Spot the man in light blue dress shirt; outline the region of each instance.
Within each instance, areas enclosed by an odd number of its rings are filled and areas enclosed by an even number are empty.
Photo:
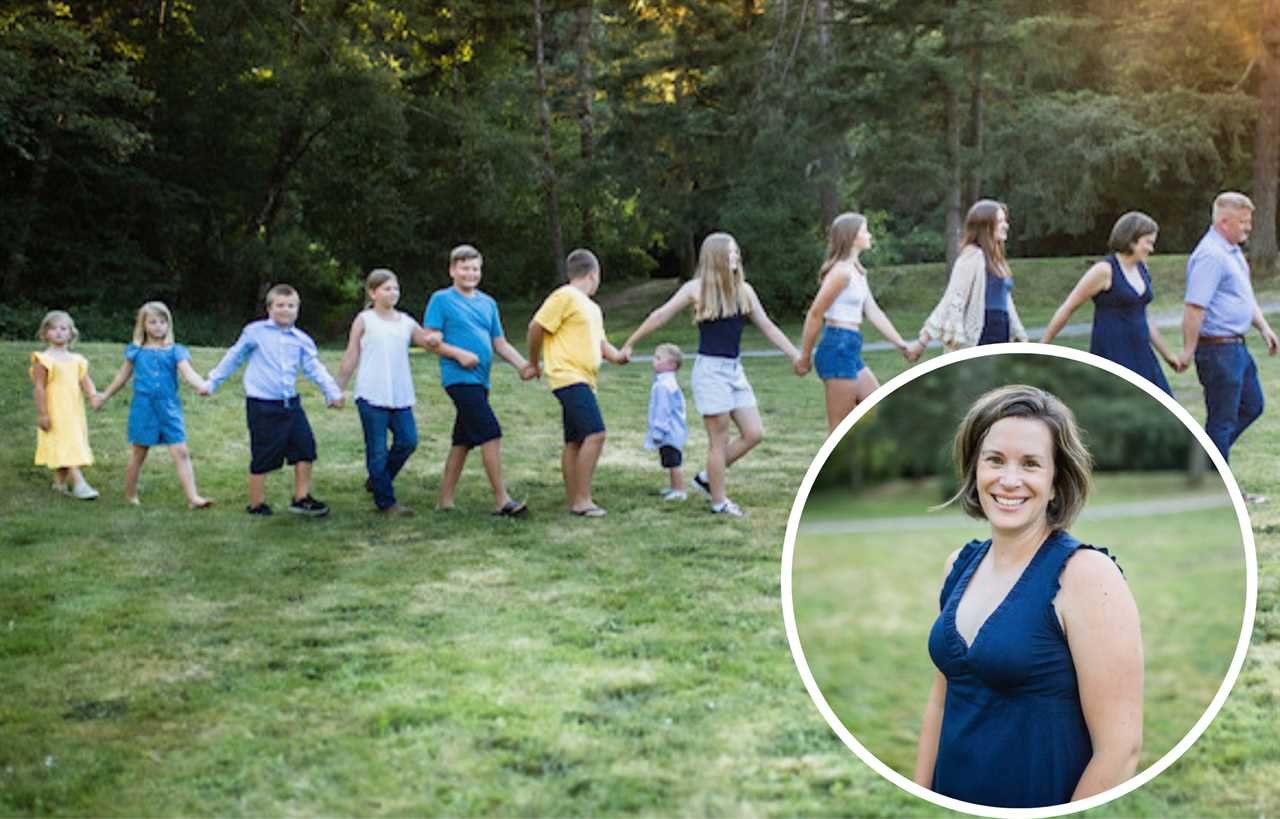
[[[1205,429],[1226,460],[1231,446],[1263,410],[1263,396],[1255,363],[1247,349],[1244,338],[1252,326],[1259,329],[1270,355],[1275,355],[1280,344],[1255,299],[1251,285],[1249,265],[1240,246],[1251,232],[1253,204],[1244,194],[1229,192],[1219,195],[1213,205],[1213,223],[1188,260],[1184,303],[1182,364],[1195,360],[1198,378],[1203,387],[1207,413]],[[1263,499],[1246,494],[1247,501],[1259,502]]]
[[[251,446],[248,513],[258,515],[271,515],[273,510],[265,503],[265,479],[267,473],[280,468],[286,461],[295,466],[295,492],[288,511],[309,516],[322,516],[328,513],[328,506],[310,496],[312,465],[316,457],[315,440],[298,395],[296,383],[299,370],[322,389],[328,406],[339,409],[343,403],[342,391],[318,358],[316,345],[310,336],[295,326],[300,304],[298,293],[289,285],[276,285],[267,293],[266,302],[269,318],[247,324],[239,338],[208,376],[208,394],[212,394],[241,364],[247,362],[243,379],[246,396],[246,413]]]

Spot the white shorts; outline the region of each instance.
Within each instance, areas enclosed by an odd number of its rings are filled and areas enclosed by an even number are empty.
[[[697,355],[691,373],[692,388],[695,406],[699,414],[704,416],[725,414],[734,410],[755,407],[757,403],[752,389],[746,377],[740,359],[715,356]]]

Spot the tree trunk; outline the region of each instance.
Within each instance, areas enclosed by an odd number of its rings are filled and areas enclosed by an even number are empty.
[[[947,16],[944,25],[944,62],[945,66],[942,81],[945,98],[945,128],[947,171],[947,187],[944,200],[945,216],[944,222],[946,259],[948,267],[953,264],[959,252],[963,215],[963,183],[962,128],[958,82],[954,65],[955,45],[958,35],[954,21],[955,11],[955,0],[949,0],[946,4]]]
[[[818,190],[824,228],[832,223],[840,211],[838,189],[839,167],[839,134],[831,134],[822,140],[819,158],[820,172],[818,182]],[[830,64],[831,57],[831,0],[815,0],[815,19],[819,57],[818,62],[823,68]]]
[[[549,239],[558,279],[563,279],[565,268],[563,241],[558,211],[557,192],[557,180],[554,165],[554,157],[551,133],[550,116],[545,77],[544,38],[541,0],[533,0],[535,51],[535,72],[539,119],[541,127],[543,152],[542,183],[547,202]]]
[[[968,206],[983,196],[983,184],[985,104],[985,57],[987,24],[983,23],[979,29],[975,43],[970,47],[970,88],[971,92],[969,118],[968,145],[968,172],[963,206]]]
[[[1259,89],[1260,111],[1255,134],[1254,147],[1253,197],[1256,207],[1254,218],[1254,230],[1250,242],[1251,255],[1260,269],[1274,270],[1280,260],[1280,250],[1277,243],[1277,178],[1280,174],[1280,0],[1263,0],[1261,21],[1262,29],[1261,80]]]
[[[594,148],[594,125],[592,103],[594,92],[592,58],[592,26],[594,14],[594,0],[579,0],[576,10],[577,24],[575,47],[577,54],[576,80],[578,100],[578,117],[579,121],[581,173],[588,183],[581,192],[582,245],[590,246],[594,244],[594,233],[593,190],[590,184],[593,180]]]

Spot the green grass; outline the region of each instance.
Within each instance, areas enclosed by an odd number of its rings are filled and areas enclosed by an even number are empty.
[[[937,593],[947,555],[968,539],[986,537],[984,526],[961,516],[952,528],[914,531],[905,523],[896,535],[802,533],[797,541],[793,584],[798,630],[815,679],[836,714],[870,751],[904,775],[911,777],[921,712],[934,669],[922,646],[938,610]],[[1125,571],[1142,616],[1146,675],[1142,768],[1161,758],[1191,727],[1213,698],[1233,656],[1240,631],[1245,588],[1244,558],[1234,508],[1228,507],[1176,514],[1078,522],[1071,531],[1083,541],[1109,547]],[[1128,490],[1152,476],[1099,476],[1091,507],[1134,499]],[[1190,493],[1178,475],[1159,475],[1143,498],[1184,497]],[[887,502],[874,510],[849,504],[845,519],[854,521],[889,515],[895,504]],[[816,520],[829,520],[847,494],[839,491],[818,499]],[[918,488],[904,485],[895,491],[904,509],[914,504],[914,515],[923,515]],[[1226,494],[1219,479],[1212,478],[1218,488],[1202,487],[1197,494]]]
[[[642,365],[604,370],[599,394],[611,433],[596,481],[597,499],[611,514],[601,521],[575,520],[562,511],[557,404],[544,385],[520,384],[507,367],[497,371],[493,395],[505,433],[508,483],[535,510],[529,521],[494,520],[479,463],[468,465],[456,515],[430,514],[452,416],[430,360],[415,356],[422,445],[397,484],[403,501],[425,513],[407,521],[376,518],[363,491],[362,447],[355,410],[325,411],[311,386],[303,387],[319,443],[315,493],[334,507],[328,520],[250,519],[242,513],[248,442],[237,381],[209,401],[183,395],[200,489],[219,503],[205,514],[186,511],[167,453],[155,452],[144,470],[140,510],[122,504],[127,394],[89,420],[98,463],[86,472],[104,496],[93,504],[52,496],[47,471],[32,466],[34,416],[25,369],[30,344],[0,344],[0,420],[9,430],[0,452],[0,815],[326,814],[575,815],[941,815],[882,781],[839,743],[811,704],[791,661],[780,614],[778,562],[791,499],[825,434],[821,388],[815,378],[797,382],[781,358],[746,362],[764,413],[767,440],[730,474],[729,491],[751,514],[737,523],[711,518],[700,503],[661,508],[654,494],[664,481],[654,456],[641,448],[649,373]],[[1255,642],[1234,696],[1198,746],[1166,774],[1098,815],[1267,815],[1280,805],[1280,755],[1275,730],[1280,524],[1280,365],[1259,356],[1271,409],[1237,446],[1233,461],[1244,484],[1275,499],[1254,514],[1262,570]],[[99,386],[115,371],[122,344],[85,344]],[[612,340],[618,344],[650,304],[606,314]],[[1204,416],[1193,373],[1171,378],[1182,403]],[[900,356],[875,353],[868,360],[883,381],[904,368]],[[688,451],[691,467],[701,463],[706,438],[695,420]],[[281,506],[290,481],[281,473],[268,480],[268,499]],[[514,337],[529,315],[510,307],[503,312]],[[193,349],[198,369],[211,367],[220,350]],[[748,347],[766,345],[748,330]],[[322,353],[335,368],[339,350]]]

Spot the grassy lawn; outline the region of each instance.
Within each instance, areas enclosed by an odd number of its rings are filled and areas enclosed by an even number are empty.
[[[794,586],[799,633],[814,676],[836,714],[866,747],[903,775],[911,777],[921,711],[934,668],[922,646],[938,609],[937,592],[946,555],[971,538],[986,538],[986,527],[960,516],[954,528],[914,531],[905,523],[892,535],[802,533],[797,541]],[[1188,731],[1211,701],[1233,656],[1240,630],[1245,588],[1244,560],[1234,508],[1224,507],[1178,514],[1078,522],[1070,530],[1084,542],[1109,547],[1126,573],[1143,617],[1146,669],[1143,768],[1159,759]],[[1121,502],[1136,477],[1101,475],[1091,506]],[[1172,476],[1160,475],[1145,498],[1182,498],[1191,493]],[[828,492],[820,501],[816,520],[829,520],[843,492]],[[923,497],[913,486],[897,488],[903,507],[913,502],[918,511]],[[869,518],[865,507],[846,516],[852,520]],[[1220,480],[1210,481],[1225,496]]]
[[[122,504],[127,395],[90,419],[97,463],[86,472],[104,496],[93,504],[52,496],[47,471],[31,466],[34,416],[25,371],[30,342],[0,344],[0,422],[11,430],[0,449],[0,814],[121,815],[217,814],[684,815],[941,815],[882,781],[843,747],[813,707],[792,664],[780,614],[778,566],[791,499],[824,436],[825,418],[818,380],[796,381],[782,358],[748,360],[767,430],[765,442],[730,473],[729,492],[751,515],[741,522],[713,519],[700,502],[662,507],[656,497],[664,476],[642,443],[649,373],[645,365],[605,369],[599,391],[610,436],[596,480],[596,496],[610,516],[595,522],[567,516],[558,475],[559,409],[545,385],[520,384],[508,367],[496,371],[493,402],[507,432],[505,462],[509,485],[535,510],[528,521],[491,520],[489,495],[478,463],[469,464],[459,497],[462,514],[430,514],[453,415],[430,359],[415,357],[422,445],[398,483],[402,501],[424,513],[413,519],[376,518],[363,491],[362,443],[354,408],[326,412],[309,384],[303,390],[319,444],[315,494],[334,508],[327,520],[250,519],[242,512],[248,446],[238,379],[209,401],[183,394],[200,489],[219,503],[205,514],[186,511],[167,452],[155,452],[144,471],[141,509]],[[1236,447],[1233,460],[1242,483],[1274,500],[1253,516],[1261,567],[1259,612],[1250,659],[1226,708],[1192,753],[1140,792],[1094,812],[1100,815],[1266,815],[1280,806],[1280,755],[1275,722],[1280,572],[1280,364],[1259,357],[1270,410]],[[100,387],[117,367],[122,343],[83,344]],[[607,312],[612,341],[620,343],[651,303]],[[1179,400],[1204,417],[1193,372],[1171,377]],[[871,354],[868,362],[884,381],[906,366],[897,355]],[[693,329],[680,318],[650,340],[690,342]],[[901,305],[890,313],[909,333],[928,307]],[[701,464],[706,438],[695,419],[688,454],[691,468]],[[878,729],[896,742],[910,725],[887,713]],[[289,479],[275,474],[268,482],[269,501],[284,504]],[[1186,612],[1143,612],[1149,630],[1154,615],[1191,628]],[[216,362],[220,350],[197,348],[192,353],[202,372]],[[514,307],[503,312],[514,337],[529,313]],[[918,680],[902,675],[898,684],[916,709]],[[1018,298],[1032,289],[1030,266],[1018,269]],[[1141,556],[1122,553],[1125,569],[1139,574]],[[341,351],[325,350],[323,358],[334,369]],[[800,320],[783,317],[794,339]],[[748,330],[747,347],[766,346]],[[1073,283],[1081,267],[1063,264]]]

